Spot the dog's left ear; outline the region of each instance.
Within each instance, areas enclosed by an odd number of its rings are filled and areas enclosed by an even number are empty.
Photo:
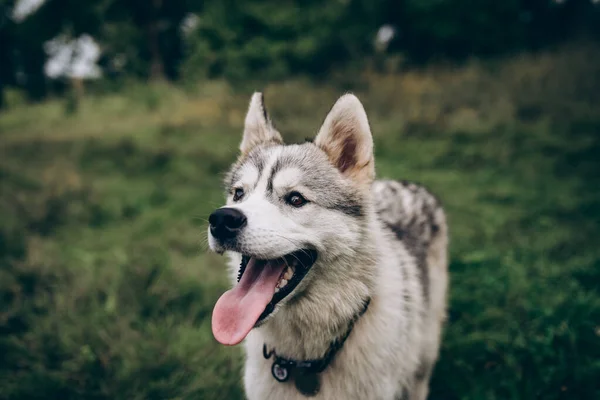
[[[373,140],[366,113],[361,103],[357,97],[351,94],[346,94],[337,101],[327,116],[315,140],[315,144],[323,150],[337,169],[344,175],[359,183],[370,184],[373,180],[375,175],[373,149]]]
[[[282,138],[278,131],[273,126],[266,110],[264,103],[264,97],[262,93],[256,91],[251,99],[245,121],[243,138],[240,147],[242,154],[246,154],[257,145],[270,142],[279,144],[283,144]]]

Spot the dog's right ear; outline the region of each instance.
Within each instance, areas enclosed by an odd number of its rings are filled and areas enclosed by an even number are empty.
[[[357,97],[351,94],[346,94],[337,101],[327,116],[315,140],[315,144],[325,152],[334,166],[345,176],[368,187],[373,180],[375,174],[373,152],[373,140],[367,116],[362,104]]]
[[[278,144],[283,144],[282,138],[278,131],[273,126],[264,105],[264,99],[263,94],[259,92],[255,92],[252,96],[245,121],[243,137],[240,147],[242,154],[246,154],[256,146],[260,144],[270,142]]]

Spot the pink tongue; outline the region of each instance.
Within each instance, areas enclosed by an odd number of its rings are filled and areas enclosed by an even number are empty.
[[[224,293],[217,302],[214,308],[212,316],[212,331],[216,340],[225,345],[235,345],[241,342],[252,329],[274,294],[276,286],[285,266],[283,262],[279,264],[272,261],[258,261],[251,257],[240,281],[234,288]]]

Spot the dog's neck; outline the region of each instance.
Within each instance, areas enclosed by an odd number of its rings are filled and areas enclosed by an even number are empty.
[[[374,252],[370,246],[370,242],[376,239],[368,237],[363,243],[363,248],[356,252],[350,257],[339,257],[326,263],[318,263],[314,265],[314,274],[307,288],[293,299],[269,321],[263,326],[258,328],[264,341],[270,348],[274,348],[280,356],[299,360],[318,359],[324,356],[333,341],[344,335],[353,319],[364,307],[365,302],[372,296],[376,272],[376,261],[373,257]],[[317,269],[326,269],[344,272],[339,274],[320,274]]]

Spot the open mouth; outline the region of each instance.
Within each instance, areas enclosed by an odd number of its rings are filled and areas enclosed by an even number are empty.
[[[272,312],[277,304],[291,293],[303,279],[317,259],[317,253],[313,250],[303,249],[273,260],[261,260],[243,254],[238,276],[238,282],[233,289],[229,290],[220,297],[215,306],[212,317],[212,329],[215,337],[221,344],[232,345],[240,343],[254,327],[261,323]]]

